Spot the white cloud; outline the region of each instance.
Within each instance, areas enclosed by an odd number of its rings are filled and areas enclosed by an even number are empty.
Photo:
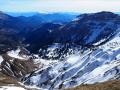
[[[4,1],[6,0],[1,0],[0,3],[2,3],[4,4],[1,4],[0,9],[0,10],[5,11],[15,11],[24,12],[29,11],[50,12],[60,12],[58,11],[63,12],[93,12],[104,11],[108,11],[119,12],[120,10],[120,0],[8,0]]]

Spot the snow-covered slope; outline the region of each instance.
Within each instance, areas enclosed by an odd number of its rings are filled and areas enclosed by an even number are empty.
[[[59,60],[57,59],[62,60],[64,60],[64,58],[68,57],[73,54],[78,53],[79,53],[80,49],[81,51],[81,46],[74,44],[68,44],[70,43],[63,44],[59,43],[55,43],[53,44],[48,46],[43,49],[42,47],[39,51],[39,56],[44,59],[51,60]]]
[[[77,86],[81,84],[92,84],[98,82],[102,82],[113,79],[119,79],[120,77],[120,33],[119,33],[113,37],[113,38],[106,43],[94,49],[89,49],[82,51],[80,49],[80,53],[75,53],[70,56],[65,58],[65,60],[56,62],[56,63],[48,65],[48,66],[37,71],[27,76],[23,79],[23,82],[28,85],[34,85],[41,88],[49,90],[52,90],[60,88],[68,88]]]
[[[25,89],[20,87],[10,86],[2,86],[1,88],[0,86],[0,90],[27,90]]]

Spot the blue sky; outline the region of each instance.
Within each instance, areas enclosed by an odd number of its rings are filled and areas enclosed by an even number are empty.
[[[106,11],[119,12],[120,10],[120,0],[0,0],[0,11],[11,12],[93,12]]]

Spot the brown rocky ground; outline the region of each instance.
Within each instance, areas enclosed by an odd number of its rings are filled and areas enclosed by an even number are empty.
[[[120,90],[120,80],[112,80],[114,81],[109,81],[101,83],[97,83],[92,85],[86,85],[88,84],[84,85],[81,85],[77,87],[69,89],[65,89],[68,90]]]
[[[19,84],[16,79],[15,79],[4,74],[0,72],[0,86],[8,85],[12,84],[19,85]]]
[[[19,81],[12,77],[6,75],[0,72],[0,88],[3,88],[1,87],[4,86],[12,86],[21,87],[27,90],[39,90],[34,88],[29,88],[25,86],[20,84]],[[0,90],[1,90],[1,89],[0,89]]]
[[[3,54],[1,55],[4,60],[1,64],[0,66],[0,90],[1,90],[2,87],[5,86],[10,86],[10,87],[12,86],[25,88],[27,90],[38,90],[34,88],[30,88],[19,83],[20,82],[19,80],[24,76],[32,72],[33,72],[39,68],[37,64],[33,64],[35,63],[30,59],[32,58],[28,58],[27,60],[22,59],[24,60],[20,59],[11,57],[6,54]]]
[[[2,71],[1,72],[9,76],[16,77],[19,79],[20,78],[26,75],[27,74],[28,74],[36,70],[37,68],[38,70],[38,66],[35,64],[34,63],[31,59],[26,60],[22,59],[24,60],[20,59],[14,58],[7,55],[8,54],[3,54],[2,56],[4,60],[1,64],[1,67]]]

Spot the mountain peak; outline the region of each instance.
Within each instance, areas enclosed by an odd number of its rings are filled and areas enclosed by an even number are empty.
[[[82,19],[91,20],[101,20],[99,21],[103,20],[101,21],[106,20],[114,20],[112,19],[118,17],[118,15],[114,13],[110,12],[103,11],[101,12],[89,14],[83,14],[78,16],[78,20]]]

